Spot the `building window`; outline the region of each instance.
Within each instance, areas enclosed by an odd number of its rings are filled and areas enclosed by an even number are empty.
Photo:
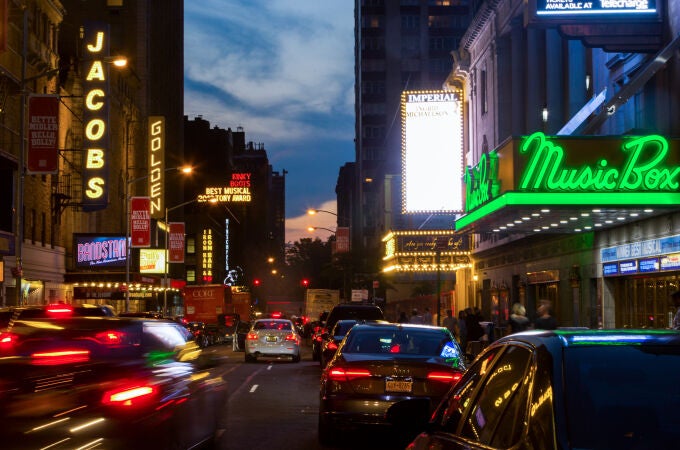
[[[362,28],[372,28],[374,29],[381,28],[384,20],[383,16],[373,15],[368,15],[363,17],[362,18]]]
[[[195,268],[187,268],[185,276],[186,278],[187,283],[191,284],[196,282],[196,273]]]
[[[369,37],[362,40],[362,50],[384,50],[384,38],[380,37]]]
[[[482,70],[480,76],[480,105],[481,113],[485,115],[488,111],[487,87],[487,74],[486,70]]]
[[[401,15],[401,28],[404,30],[419,30],[420,17],[416,15]]]
[[[195,254],[196,252],[196,241],[194,236],[187,236],[186,239],[186,250],[187,254]]]
[[[46,244],[46,230],[47,226],[46,221],[46,215],[43,211],[41,214],[41,242],[44,247]]]

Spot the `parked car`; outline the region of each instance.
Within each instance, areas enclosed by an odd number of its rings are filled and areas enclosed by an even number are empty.
[[[495,341],[480,353],[459,383],[443,399],[426,430],[417,436],[409,446],[409,450],[436,449],[658,449],[674,448],[680,440],[680,387],[677,376],[680,371],[680,333],[672,330],[582,330],[529,331],[513,334]]]
[[[62,317],[56,318],[35,318],[15,320],[0,336],[0,427],[3,439],[2,449],[48,448],[53,449],[98,448],[117,449],[146,448],[190,448],[211,442],[224,427],[224,410],[227,399],[227,389],[221,368],[210,354],[202,353],[182,326],[173,322],[134,318],[82,317]]]
[[[396,430],[416,432],[423,429],[439,401],[461,377],[465,369],[464,357],[460,348],[452,335],[446,328],[433,326],[389,323],[357,324],[351,328],[332,359],[324,369],[321,376],[318,433],[320,443],[324,445],[332,443],[339,435],[339,431],[351,430],[361,426],[380,427],[391,427]]]
[[[293,362],[299,362],[301,357],[300,345],[301,343],[301,337],[297,332],[293,323],[287,319],[258,319],[253,322],[245,340],[245,362],[254,362],[260,357],[281,357],[279,356],[291,357]]]

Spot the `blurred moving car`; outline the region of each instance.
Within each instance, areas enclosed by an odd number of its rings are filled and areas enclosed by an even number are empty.
[[[247,322],[239,321],[235,332],[235,336],[232,342],[232,351],[245,351],[245,340],[248,333],[251,327],[251,323]]]
[[[251,328],[246,336],[244,349],[246,362],[254,362],[260,357],[278,357],[282,356],[291,357],[293,362],[299,362],[301,357],[300,349],[301,337],[298,333],[293,323],[287,319],[260,319],[253,321]]]
[[[504,337],[488,346],[474,361],[460,382],[447,395],[438,408],[426,430],[415,438],[408,448],[412,450],[427,449],[595,449],[661,449],[676,448],[680,439],[680,386],[677,375],[680,371],[680,333],[672,330],[567,330],[522,332]]]
[[[326,445],[335,441],[339,430],[352,429],[361,426],[390,426],[397,431],[415,433],[423,429],[439,401],[462,376],[465,369],[464,357],[460,348],[447,328],[422,325],[387,323],[357,324],[351,328],[332,359],[322,372],[321,379],[318,430],[320,443]]]
[[[164,319],[163,314],[159,312],[153,311],[147,311],[143,312],[123,312],[119,313],[119,317],[136,317],[156,319]]]
[[[80,316],[87,317],[115,317],[116,313],[110,305],[104,305],[82,304],[77,305],[62,303],[56,303],[45,305],[13,306],[0,308],[0,329],[7,327],[13,321],[21,319],[44,318],[54,318]]]
[[[173,322],[134,318],[82,317],[57,317],[14,321],[0,336],[0,428],[3,449],[49,448],[54,449],[96,448],[119,449],[146,448],[192,448],[202,443],[210,443],[225,428],[224,413],[227,391],[221,368],[211,355],[202,353],[182,326]]]

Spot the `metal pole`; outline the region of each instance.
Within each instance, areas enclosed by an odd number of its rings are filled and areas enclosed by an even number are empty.
[[[164,242],[164,250],[165,248],[164,257],[164,291],[163,312],[163,316],[167,316],[167,303],[168,265],[168,244],[169,236],[168,213],[168,209],[166,205],[165,212],[165,224],[166,230]]]
[[[131,255],[130,242],[129,236],[130,234],[130,228],[129,205],[130,201],[129,196],[129,187],[130,181],[126,176],[125,197],[125,209],[126,231],[126,236],[125,242],[126,248],[126,278],[125,301],[125,312],[129,312],[130,302],[130,259]]]
[[[436,253],[437,277],[437,290],[436,288],[437,296],[437,326],[441,326],[441,266],[441,250],[437,250]]]
[[[16,305],[23,305],[22,282],[22,250],[24,235],[24,222],[23,220],[24,208],[23,204],[25,180],[25,137],[26,92],[25,88],[27,47],[28,35],[28,10],[25,4],[23,7],[23,26],[22,49],[21,74],[20,89],[20,144],[18,174],[17,204],[15,208],[16,220],[15,245],[16,265],[15,275]]]

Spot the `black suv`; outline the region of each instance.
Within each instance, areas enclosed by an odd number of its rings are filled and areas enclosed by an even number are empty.
[[[351,319],[359,321],[364,320],[385,320],[382,309],[375,305],[345,303],[334,306],[328,316],[325,326],[326,330],[328,331],[332,330],[338,320]]]

